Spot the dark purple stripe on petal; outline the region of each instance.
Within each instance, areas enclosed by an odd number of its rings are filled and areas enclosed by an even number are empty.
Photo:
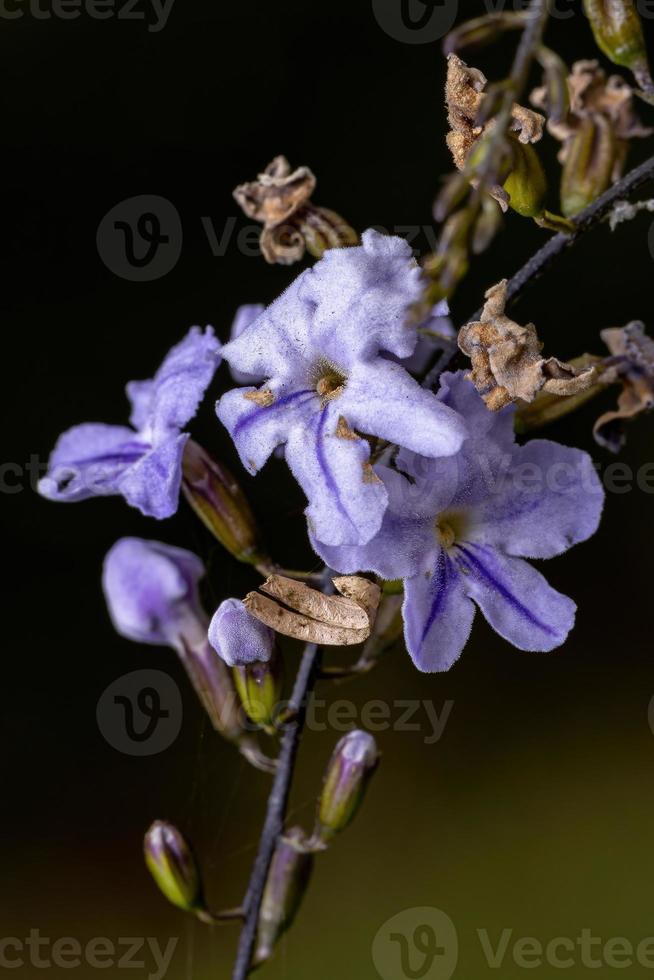
[[[431,586],[434,595],[428,618],[425,623],[420,641],[421,648],[429,632],[440,615],[446,602],[448,593],[451,587],[453,570],[450,565],[449,559],[445,551],[441,550],[438,556],[432,579]]]
[[[551,636],[557,636],[557,631],[542,621],[530,611],[496,575],[479,559],[468,549],[473,548],[478,552],[482,551],[488,556],[492,556],[491,549],[468,542],[468,546],[457,545],[457,550],[465,556],[464,564],[495,590],[516,612],[524,617],[529,623]]]
[[[57,467],[79,467],[93,464],[104,463],[121,463],[129,465],[137,461],[147,452],[152,448],[149,444],[134,443],[124,444],[120,449],[113,453],[108,453],[85,458],[67,461],[57,461]]]
[[[285,407],[299,399],[303,396],[313,396],[317,393],[312,389],[298,391],[282,397],[274,402],[270,406],[256,408],[253,412],[239,420],[234,429],[232,436],[235,438],[246,428],[263,416],[275,412],[277,409]]]
[[[320,414],[316,430],[316,453],[318,462],[328,488],[333,498],[338,511],[350,524],[358,533],[358,527],[355,521],[351,517],[346,508],[341,498],[338,486],[333,476],[325,455],[323,442],[324,436],[324,430],[328,417],[328,407],[325,407]]]

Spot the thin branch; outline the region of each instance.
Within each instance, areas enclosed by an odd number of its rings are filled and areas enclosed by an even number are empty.
[[[245,921],[240,935],[236,959],[231,980],[246,980],[252,968],[252,958],[255,945],[261,903],[270,866],[278,840],[283,831],[289,796],[300,740],[304,725],[308,699],[318,674],[320,663],[320,648],[315,644],[307,644],[304,649],[288,708],[288,718],[282,738],[276,773],[268,800],[265,819],[257,853],[251,874],[243,906],[245,913]],[[323,575],[323,591],[330,592],[332,587],[325,568]]]
[[[581,236],[599,224],[619,201],[630,199],[641,186],[654,179],[654,155],[616,183],[572,220],[576,227],[574,234],[556,234],[536,253],[527,262],[508,282],[508,298],[511,302],[518,298],[530,283],[537,278],[546,270],[556,257],[575,244]],[[481,314],[479,309],[467,322],[478,320]]]
[[[556,234],[524,264],[508,282],[508,301],[512,302],[519,298],[529,285],[543,274],[559,255],[575,245],[584,234],[594,228],[604,220],[618,202],[628,200],[645,184],[654,180],[654,155],[616,183],[572,220],[576,227],[574,234]],[[430,370],[423,383],[425,388],[433,388],[441,374],[454,360],[459,352],[454,346],[449,358],[444,354]],[[465,320],[463,325],[480,319],[482,312],[481,308]]]

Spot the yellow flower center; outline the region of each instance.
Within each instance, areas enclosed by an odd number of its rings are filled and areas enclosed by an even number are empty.
[[[346,383],[346,378],[336,367],[331,364],[324,362],[318,365],[314,373],[314,382],[316,390],[323,400],[331,400],[341,394]]]
[[[435,532],[441,546],[445,549],[450,549],[456,542],[464,539],[467,531],[469,523],[468,517],[463,511],[449,511],[441,514],[437,517],[435,524]]]

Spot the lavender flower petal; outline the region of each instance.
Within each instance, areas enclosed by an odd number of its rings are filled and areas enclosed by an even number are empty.
[[[286,459],[291,470],[307,496],[310,504],[305,511],[311,532],[321,541],[328,545],[338,545],[350,543],[363,544],[379,531],[388,499],[385,486],[368,465],[370,449],[366,441],[355,436],[339,434],[339,412],[336,403],[330,403],[314,415],[309,426],[297,427],[290,432],[286,447]]]
[[[195,414],[206,390],[211,381],[221,359],[221,348],[210,326],[204,332],[198,327],[193,327],[182,341],[170,350],[152,380],[127,383],[127,392],[132,404],[131,424],[140,431],[150,433],[153,444],[184,427]]]
[[[242,462],[248,472],[254,474],[263,466],[276,447],[286,442],[290,431],[299,426],[311,424],[311,419],[320,405],[314,390],[307,388],[290,388],[273,384],[266,386],[273,399],[270,405],[258,403],[247,397],[256,393],[256,388],[234,389],[222,396],[217,406],[217,415],[232,436]]]
[[[494,548],[469,543],[457,546],[456,563],[464,573],[462,577],[467,595],[477,603],[490,625],[504,638],[521,650],[547,652],[561,645],[574,625],[576,606],[572,600],[550,587],[544,577],[525,560],[504,556]]]
[[[51,454],[47,475],[39,481],[38,490],[41,495],[49,499],[61,502],[75,502],[99,495],[110,495],[119,493],[118,485],[126,470],[137,462],[149,451],[150,445],[129,428],[98,423],[86,423],[69,429],[60,436]]]
[[[420,492],[415,486],[398,473],[385,466],[377,465],[374,472],[382,479],[388,493],[389,503],[384,515],[380,531],[365,545],[327,545],[310,533],[311,543],[315,551],[327,565],[342,574],[353,574],[364,571],[373,572],[388,580],[412,576],[432,568],[438,548],[433,529],[433,514],[424,515],[414,504],[415,495]]]
[[[472,538],[477,543],[495,545],[508,555],[532,558],[549,558],[567,551],[570,547],[591,537],[598,528],[604,501],[604,491],[591,459],[585,452],[546,440],[532,440],[526,446],[516,448],[509,470],[477,510],[475,517],[475,532]]]
[[[429,457],[450,456],[458,451],[467,435],[467,428],[461,416],[440,402],[433,393],[422,388],[402,367],[389,361],[378,360],[371,364],[360,362],[354,366],[349,376],[342,396],[339,400],[340,410],[350,426],[362,432],[375,435]]]
[[[440,550],[430,574],[414,576],[406,580],[403,613],[407,649],[416,667],[422,672],[438,672],[448,670],[459,657],[468,639],[475,613],[475,606],[466,595],[462,578],[446,551]]]
[[[159,542],[127,537],[120,539],[109,551],[104,561],[102,581],[105,596],[114,627],[121,635],[141,643],[176,646],[180,635],[198,615],[199,603],[196,585],[205,572],[202,562],[193,553]]]
[[[118,491],[130,505],[136,507],[145,515],[160,519],[168,518],[177,512],[182,475],[182,458],[189,435],[185,433],[170,437],[144,456],[122,474],[117,484]]]
[[[237,340],[251,324],[264,312],[265,308],[264,304],[246,304],[239,307],[233,320],[230,332],[230,340]],[[253,374],[240,371],[234,367],[230,367],[230,373],[235,383],[242,386],[255,385],[259,384],[263,379],[264,375],[260,374]]]
[[[417,338],[416,326],[407,324],[409,307],[420,298],[423,289],[421,271],[413,258],[410,246],[401,238],[381,234],[371,228],[363,234],[361,247],[329,250],[301,282],[300,296],[315,306],[311,324],[311,341],[327,358],[347,367],[375,356],[382,350],[407,358],[414,350]]]
[[[266,662],[270,660],[274,645],[274,635],[273,631],[251,615],[240,600],[230,598],[221,603],[213,617],[209,627],[208,636],[211,646],[229,666],[243,666],[257,662]]]

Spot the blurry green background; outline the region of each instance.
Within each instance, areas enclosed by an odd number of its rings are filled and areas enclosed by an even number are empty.
[[[432,198],[450,164],[444,145],[443,62],[438,45],[403,45],[382,31],[368,2],[249,4],[177,1],[164,31],[151,34],[142,21],[36,20],[30,16],[2,23],[0,53],[3,66],[3,235],[5,351],[4,458],[22,465],[35,452],[44,460],[60,430],[85,419],[124,421],[124,381],[147,376],[191,323],[213,323],[223,338],[239,303],[271,300],[296,273],[240,253],[234,240],[224,257],[212,257],[199,217],[210,216],[218,230],[237,212],[230,191],[281,152],[318,173],[317,203],[339,210],[355,227],[429,225]],[[261,980],[366,980],[377,976],[370,949],[383,923],[401,911],[429,905],[448,913],[459,932],[458,978],[523,977],[509,951],[500,971],[488,968],[476,932],[485,928],[495,944],[504,928],[543,941],[588,929],[605,940],[623,935],[635,944],[654,933],[652,810],[654,799],[654,738],[647,720],[654,687],[651,566],[654,497],[636,489],[608,496],[604,524],[595,538],[545,567],[550,583],[579,602],[578,624],[565,648],[548,655],[519,653],[496,636],[479,616],[463,658],[448,675],[421,676],[398,648],[371,675],[345,685],[319,685],[319,698],[415,700],[454,703],[442,739],[431,746],[424,711],[422,731],[380,733],[383,761],[356,822],[320,860],[302,910]],[[97,937],[179,937],[168,980],[227,979],[238,933],[234,925],[207,931],[166,905],[147,876],[141,857],[142,834],[154,818],[170,818],[195,842],[215,906],[236,904],[244,892],[270,784],[208,730],[172,652],[135,646],[112,633],[98,582],[102,558],[117,536],[154,536],[209,554],[210,542],[185,508],[166,526],[147,520],[115,498],[62,508],[41,500],[25,484],[3,500],[6,565],[2,700],[3,771],[0,937]],[[597,230],[516,306],[517,319],[535,321],[549,351],[565,359],[587,349],[599,352],[598,329],[641,317],[654,329],[654,261],[648,247],[649,215],[615,231]],[[94,720],[97,701],[109,683],[142,666],[167,670],[184,692],[183,732],[170,749],[149,759],[123,757],[104,741]],[[129,283],[110,274],[98,257],[94,234],[103,215],[123,198],[158,193],[175,203],[184,225],[184,250],[175,271],[154,283]],[[243,478],[275,556],[286,565],[312,567],[301,518],[303,499],[281,463],[274,460],[257,480]],[[536,227],[510,214],[504,232],[478,264],[453,304],[458,320],[478,307],[485,288],[516,270],[545,237]],[[308,733],[302,748],[290,819],[309,827],[325,763],[340,732]],[[570,20],[554,22],[548,39],[569,60],[596,55],[587,23],[578,11]],[[192,430],[205,445],[236,468],[235,452],[212,414],[212,399],[229,380],[223,368]],[[219,552],[211,564],[211,602],[251,589],[255,578]],[[547,435],[590,450],[604,469],[612,461],[592,443],[590,430],[600,406],[592,405]],[[654,458],[651,419],[634,426],[622,459],[635,469]],[[512,54],[506,43],[478,60],[490,77],[501,77]],[[26,964],[12,975],[31,980],[45,971]],[[93,977],[89,966],[44,974]],[[633,148],[632,164],[652,152],[645,141]],[[548,136],[541,145],[551,167],[557,148]],[[460,17],[483,13],[484,5],[465,3]],[[547,978],[562,972],[546,964],[531,972]],[[101,971],[109,979],[126,973],[116,966]],[[289,676],[298,658],[297,649],[286,657]],[[651,975],[635,964],[629,976]]]

